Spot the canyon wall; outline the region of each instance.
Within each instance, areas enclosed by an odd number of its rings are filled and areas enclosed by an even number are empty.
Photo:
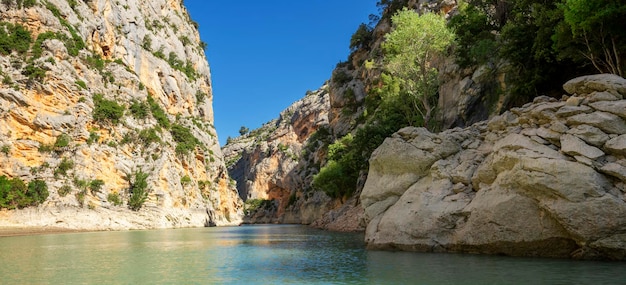
[[[0,84],[0,142],[3,152],[0,156],[0,175],[25,181],[44,180],[50,194],[40,206],[0,211],[0,226],[32,226],[98,230],[185,227],[240,224],[243,214],[243,205],[227,173],[213,123],[212,95],[210,73],[197,27],[180,0],[139,1],[135,0],[104,0],[82,1],[49,0],[45,1],[4,1],[0,5],[0,22],[24,26],[30,33],[31,44],[28,50],[0,54],[0,64],[3,80]],[[141,187],[146,189],[145,201],[133,210],[129,210],[129,202]]]

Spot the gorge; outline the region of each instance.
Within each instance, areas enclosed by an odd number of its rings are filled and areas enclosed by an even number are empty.
[[[363,232],[367,249],[475,253],[519,256],[626,260],[626,79],[572,54],[570,49],[556,46],[568,41],[578,48],[585,46],[570,27],[571,35],[553,34],[553,26],[569,24],[566,10],[558,5],[534,3],[549,15],[525,13],[529,5],[496,0],[496,4],[441,0],[407,0],[379,1],[381,11],[369,25],[361,25],[350,40],[351,55],[333,69],[330,79],[257,129],[244,131],[221,148],[215,131],[211,74],[199,33],[182,0],[98,0],[86,1],[45,0],[39,1],[2,1],[0,21],[0,185],[0,227],[19,227],[100,230],[156,229],[261,224],[301,224],[333,231]],[[402,38],[402,27],[422,25],[426,15],[434,15],[425,26],[442,28],[433,34],[417,32]],[[404,46],[415,47],[417,34],[432,36],[417,43],[442,42],[440,47],[422,46],[407,53]],[[617,60],[625,54],[621,47],[614,46]],[[402,58],[406,55],[425,54],[423,58]],[[393,34],[400,43],[390,44]]]

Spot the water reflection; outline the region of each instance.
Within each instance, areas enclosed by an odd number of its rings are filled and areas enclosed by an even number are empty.
[[[364,250],[363,235],[325,232],[300,226],[268,226],[117,232],[81,233],[0,238],[1,284],[619,284],[626,280],[625,263],[579,262],[564,260],[510,258],[488,256],[368,251]]]

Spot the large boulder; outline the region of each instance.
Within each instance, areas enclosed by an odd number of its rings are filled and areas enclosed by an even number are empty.
[[[604,75],[580,78],[567,83],[565,89],[581,99],[578,106],[543,99],[465,129],[455,129],[435,134],[419,128],[405,128],[386,140],[371,156],[369,175],[361,196],[367,224],[366,241],[369,248],[446,252],[462,252],[533,256],[620,259],[626,258],[626,183],[626,131],[619,107],[626,105],[626,100],[604,97],[606,101],[585,99],[595,92],[608,92],[621,98],[626,92],[623,78]]]

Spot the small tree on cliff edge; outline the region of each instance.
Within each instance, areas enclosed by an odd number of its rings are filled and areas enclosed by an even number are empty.
[[[442,16],[430,13],[426,13],[421,16],[414,11],[404,8],[392,17],[393,30],[387,35],[382,47],[385,57],[384,67],[386,75],[382,77],[384,85],[395,86],[397,88],[388,88],[381,95],[383,103],[396,110],[404,116],[409,125],[422,125],[428,127],[435,107],[438,84],[437,79],[438,71],[433,65],[433,61],[442,55],[454,41],[454,33],[447,28],[445,20]]]

